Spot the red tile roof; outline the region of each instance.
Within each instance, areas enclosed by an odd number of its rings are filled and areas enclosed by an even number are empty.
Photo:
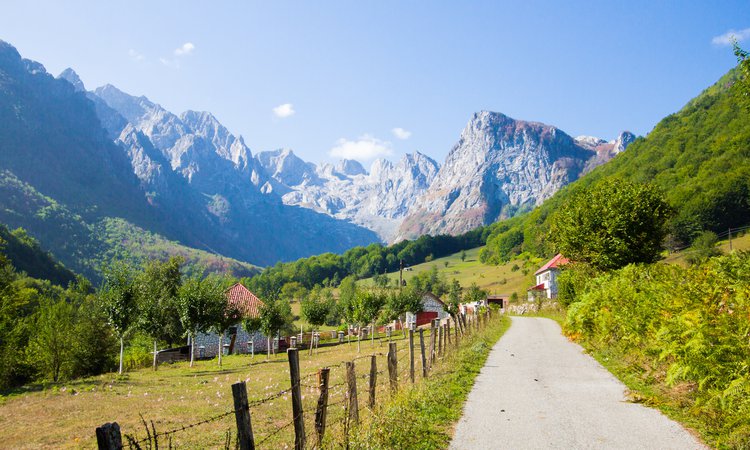
[[[526,290],[528,291],[537,290],[542,291],[540,290],[545,290],[545,286],[544,283],[541,283]]]
[[[244,286],[240,283],[237,283],[226,290],[225,294],[229,303],[237,307],[244,318],[258,318],[260,311],[260,307],[264,305],[262,301]]]
[[[560,266],[570,263],[568,259],[562,256],[562,254],[558,254],[549,261],[534,274],[537,275],[552,268],[560,268]]]

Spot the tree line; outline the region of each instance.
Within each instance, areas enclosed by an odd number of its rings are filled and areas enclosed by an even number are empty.
[[[491,230],[484,226],[457,236],[443,235],[434,236],[426,235],[412,241],[407,240],[388,246],[376,243],[363,247],[355,247],[340,255],[331,253],[313,256],[286,263],[280,262],[257,275],[243,280],[250,289],[266,298],[277,298],[281,293],[281,288],[288,283],[298,283],[307,289],[317,285],[337,287],[345,277],[352,276],[360,279],[398,270],[402,261],[407,266],[421,263],[464,250],[474,248],[484,244]]]
[[[243,317],[241,311],[226,299],[226,289],[237,281],[231,277],[212,274],[205,276],[198,273],[185,274],[184,260],[176,256],[166,261],[152,261],[140,268],[121,262],[112,263],[103,269],[103,281],[97,289],[81,275],[64,287],[18,272],[4,255],[0,252],[0,390],[32,382],[64,380],[116,370],[121,374],[126,368],[126,359],[139,366],[148,364],[147,357],[156,370],[158,348],[185,345],[186,338],[193,340],[198,333],[216,333],[222,338],[229,328],[239,323],[250,332],[259,331],[269,339],[279,333],[290,334],[295,333],[291,302],[300,301],[302,318],[311,330],[326,325],[341,328],[373,326],[403,319],[406,312],[419,312],[422,308],[422,292],[429,291],[449,298],[450,309],[454,314],[462,297],[462,288],[455,280],[449,284],[443,275],[439,275],[436,267],[415,277],[408,287],[382,285],[369,288],[359,285],[354,275],[344,277],[335,291],[330,285],[316,284],[309,289],[299,282],[288,282],[279,288],[276,296],[259,296],[263,304],[257,317]],[[467,292],[466,297],[477,298],[487,295],[474,285]],[[195,357],[191,347],[191,367]]]

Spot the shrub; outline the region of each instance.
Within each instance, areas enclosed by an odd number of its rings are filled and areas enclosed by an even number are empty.
[[[593,349],[614,350],[628,360],[633,372],[654,374],[653,382],[674,386],[681,382],[695,387],[689,396],[693,403],[689,412],[703,422],[720,447],[738,448],[733,443],[746,442],[750,435],[750,384],[748,342],[750,326],[750,252],[737,252],[727,256],[716,257],[698,265],[686,268],[661,264],[633,265],[591,279],[583,292],[576,291],[577,299],[569,306],[566,331]]]

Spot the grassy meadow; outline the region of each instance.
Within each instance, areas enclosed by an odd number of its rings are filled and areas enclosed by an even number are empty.
[[[220,368],[216,359],[199,361],[191,369],[186,362],[162,365],[156,373],[150,369],[138,369],[123,375],[109,374],[64,383],[27,386],[0,398],[0,448],[91,448],[96,446],[95,427],[115,420],[121,427],[124,441],[127,434],[139,439],[147,437],[141,418],[153,423],[158,433],[180,428],[233,410],[231,385],[239,381],[247,382],[249,402],[272,398],[265,403],[251,407],[253,429],[257,448],[287,448],[293,444],[293,428],[291,424],[291,395],[286,391],[290,383],[287,355],[283,353],[266,359],[266,354],[226,356]],[[355,360],[362,424],[371,427],[374,420],[365,407],[368,398],[367,387],[371,355],[376,355],[378,374],[376,396],[380,408],[390,408],[384,400],[390,397],[386,359],[388,344],[383,335],[373,341],[363,339],[359,353],[356,341],[319,348],[312,356],[305,350],[300,351],[301,382],[306,431],[312,436],[314,413],[318,395],[316,374],[319,368],[330,367],[330,389],[327,436],[338,444],[343,441],[344,393],[344,362]],[[233,413],[172,435],[171,445],[184,448],[222,448],[229,434],[234,443],[235,421]],[[461,372],[462,394],[453,414],[430,426],[439,426],[444,440],[449,438],[452,424],[460,415],[461,405],[484,358],[477,360],[478,352],[486,356],[492,343],[498,339],[500,327],[508,328],[504,319],[468,339],[461,340],[463,350],[491,338],[472,354],[461,358],[474,361],[472,370]],[[398,348],[398,368],[400,391],[410,384],[408,368],[408,341],[398,333],[392,337]],[[457,360],[449,354],[437,361],[435,373],[449,372]],[[421,378],[417,339],[415,339],[417,386]],[[159,444],[165,447],[171,443],[162,437]]]
[[[409,267],[412,270],[404,270],[403,276],[407,283],[415,276],[423,272],[431,270],[433,266],[437,268],[439,274],[445,277],[448,282],[454,279],[458,280],[462,287],[467,288],[473,283],[492,294],[509,296],[515,292],[522,300],[526,295],[526,290],[534,284],[534,274],[546,261],[545,259],[530,257],[517,259],[505,264],[496,266],[486,265],[480,262],[478,256],[480,248],[467,250],[465,260],[461,260],[462,252]],[[391,285],[398,285],[399,272],[387,273]],[[372,285],[372,278],[360,281],[365,286]]]

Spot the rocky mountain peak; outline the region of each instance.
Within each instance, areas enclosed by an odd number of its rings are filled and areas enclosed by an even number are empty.
[[[300,158],[290,149],[286,148],[272,151],[261,152],[256,155],[256,159],[265,170],[267,174],[277,181],[288,187],[312,183],[318,181],[315,165],[304,161]]]
[[[597,137],[591,136],[582,135],[575,138],[576,143],[583,147],[591,150],[595,150],[597,146],[607,143],[605,140]]]
[[[180,118],[193,134],[211,142],[216,150],[216,153],[223,158],[231,161],[239,168],[246,168],[252,156],[250,150],[244,143],[241,137],[236,137],[225,127],[209,112],[199,112],[190,110],[181,114]]]
[[[449,153],[444,164],[439,170],[430,186],[417,201],[402,224],[397,238],[410,238],[424,234],[459,233],[512,215],[521,210],[532,208],[551,196],[561,187],[579,177],[586,161],[596,153],[580,145],[570,136],[553,126],[541,123],[513,119],[505,114],[488,111],[480,111],[472,116],[456,144]]]
[[[80,92],[85,92],[86,90],[84,84],[76,72],[71,68],[67,68],[57,76],[58,79],[63,79],[69,82],[74,87],[75,91]]]
[[[358,161],[354,160],[346,159],[341,159],[337,164],[334,169],[339,173],[347,176],[366,175],[367,172],[362,165]]]
[[[615,154],[618,154],[624,151],[631,143],[635,141],[636,137],[634,134],[628,131],[624,131],[613,141],[614,149]]]
[[[144,117],[151,115],[163,115],[167,112],[158,105],[153,103],[145,96],[136,97],[122,91],[109,83],[94,90],[94,94],[106,102],[109,107],[115,110],[131,123],[137,127],[144,121]]]

